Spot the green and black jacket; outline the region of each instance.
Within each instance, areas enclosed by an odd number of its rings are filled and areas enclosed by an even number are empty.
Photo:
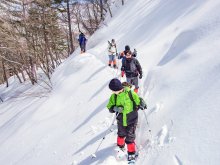
[[[109,110],[115,106],[119,107],[123,107],[123,109],[122,113],[119,114],[117,118],[118,121],[123,123],[123,126],[127,126],[131,124],[135,123],[138,118],[138,114],[136,108],[135,106],[134,108],[133,102],[130,98],[129,96],[129,92],[131,89],[127,87],[125,87],[123,91],[117,95],[116,94],[112,94],[107,105],[107,107]],[[140,99],[138,95],[133,91],[131,91],[132,96],[134,101],[136,105],[136,106],[140,105]]]

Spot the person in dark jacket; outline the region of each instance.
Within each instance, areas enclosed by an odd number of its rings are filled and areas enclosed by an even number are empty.
[[[87,40],[84,34],[84,33],[81,32],[79,36],[79,39],[78,39],[81,50],[81,53],[84,53],[86,50],[86,44]]]
[[[121,74],[122,78],[123,77],[125,73],[127,82],[135,86],[134,92],[138,93],[138,87],[139,89],[138,82],[138,78],[141,79],[142,77],[142,68],[139,62],[136,58],[132,56],[132,52],[130,51],[128,51],[125,56],[126,58],[122,61]]]
[[[123,84],[117,79],[112,79],[109,84],[109,87],[112,91],[113,92],[111,96],[107,105],[108,110],[112,113],[116,113],[118,130],[117,145],[124,150],[125,144],[126,143],[127,144],[128,160],[128,161],[133,160],[135,160],[136,147],[135,144],[135,132],[138,120],[138,114],[137,110],[139,109],[140,103],[140,98],[137,93],[133,91],[128,87],[123,87]],[[130,97],[132,97],[134,101],[132,101]]]
[[[129,50],[130,52],[130,47],[131,46],[127,45],[125,46],[125,50],[121,52],[120,53],[118,57],[120,59],[122,59],[122,62],[125,58],[125,54],[126,55]],[[132,56],[135,57],[137,56],[137,52],[135,48],[133,52],[132,51]]]

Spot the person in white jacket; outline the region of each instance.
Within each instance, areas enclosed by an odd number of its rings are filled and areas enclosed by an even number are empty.
[[[112,64],[113,62],[113,67],[116,68],[117,68],[116,63],[117,49],[116,44],[114,39],[112,39],[111,42],[108,41],[109,44],[108,47],[109,63],[108,64],[111,68]]]

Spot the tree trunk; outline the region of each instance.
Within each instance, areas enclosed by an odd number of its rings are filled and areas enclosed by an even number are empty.
[[[8,79],[7,79],[5,67],[4,63],[4,59],[2,59],[2,63],[3,71],[3,76],[4,80],[6,83],[6,87],[9,87]]]
[[[19,69],[20,74],[21,73],[23,80],[23,81],[27,81],[26,80],[22,67],[21,69]]]
[[[67,12],[68,20],[69,34],[69,40],[70,50],[70,54],[73,53],[74,49],[72,35],[71,21],[70,12],[69,4],[69,0],[67,0]]]
[[[34,85],[34,76],[32,72],[33,68],[33,61],[31,57],[29,57],[30,67],[31,67],[30,72],[27,72],[30,74],[28,74],[31,81],[32,85]]]
[[[34,75],[34,79],[37,84],[37,75],[36,68],[36,64],[34,64],[32,70],[32,74]]]
[[[107,3],[108,10],[110,14],[111,17],[113,17],[110,7],[111,6]]]
[[[104,20],[103,11],[103,4],[102,0],[100,0],[100,8],[101,20]]]
[[[14,66],[13,71],[14,73],[17,77],[20,83],[22,83],[21,79],[18,73],[18,72]]]
[[[45,56],[49,56],[48,55],[50,56],[50,61],[52,65],[52,68],[55,69],[54,61],[51,53],[50,50],[48,38],[47,34],[48,36],[48,33],[46,29],[46,25],[45,21],[46,23],[45,16],[45,9],[43,9],[43,24],[44,36],[44,40],[45,44],[44,42],[45,46]]]

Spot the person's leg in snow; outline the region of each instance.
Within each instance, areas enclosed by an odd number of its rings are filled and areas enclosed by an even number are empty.
[[[82,43],[81,45],[80,43],[81,52],[82,53],[80,54],[85,53],[85,47],[86,45]]]
[[[134,92],[138,93],[138,87],[139,89],[138,81],[138,77],[133,77],[133,84],[135,87]]]
[[[138,93],[138,87],[139,89],[138,82],[138,77],[127,77],[126,80],[127,78],[127,82],[135,86],[134,92]]]
[[[135,123],[131,124],[126,127],[127,134],[126,136],[125,143],[127,144],[128,160],[129,161],[135,161],[136,150],[135,141],[135,132],[137,124],[137,120],[136,119]]]
[[[132,77],[126,77],[127,84],[128,83],[132,85],[133,85],[133,81]]]
[[[118,121],[117,123],[118,129],[118,134],[117,132],[118,135],[117,140],[117,144],[120,148],[124,148],[125,146],[125,139],[127,132],[126,134],[126,129],[122,124],[122,123]]]
[[[136,149],[135,144],[135,132],[137,124],[137,120],[136,119],[135,123],[131,124],[127,126],[123,126],[121,122],[118,121],[118,131],[117,144],[120,148],[124,148],[126,142],[127,147],[128,159],[128,161],[135,160]]]
[[[114,59],[113,55],[109,55],[109,61],[108,65],[111,67],[112,62],[113,64],[113,59]]]
[[[115,55],[113,55],[113,66],[116,70],[117,68]]]

